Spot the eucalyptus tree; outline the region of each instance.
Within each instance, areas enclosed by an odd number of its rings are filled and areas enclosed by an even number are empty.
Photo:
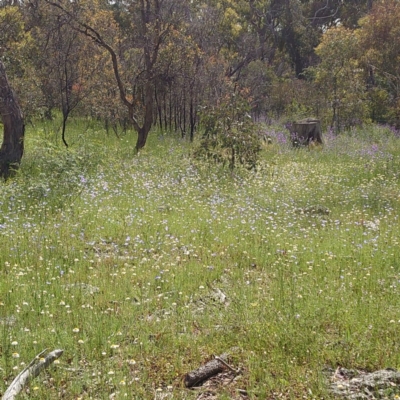
[[[398,44],[400,40],[400,31],[398,22],[400,17],[400,3],[395,0],[384,0],[373,5],[371,11],[365,18],[360,21],[361,28],[358,31],[362,55],[361,60],[361,64],[364,69],[364,74],[371,110],[371,116],[374,121],[381,122],[390,123],[400,127],[400,50]]]
[[[324,34],[321,42],[316,49],[317,54],[321,61],[317,66],[309,69],[313,76],[317,87],[324,95],[327,107],[330,108],[330,124],[335,130],[339,130],[343,128],[349,128],[364,121],[368,111],[366,99],[366,88],[362,66],[360,59],[361,53],[359,35],[352,30],[341,26],[329,28]]]
[[[154,116],[155,102],[154,93],[160,52],[173,31],[175,26],[180,20],[182,10],[187,3],[183,0],[146,0],[119,2],[117,12],[113,11],[112,4],[93,0],[83,3],[63,3],[59,1],[45,0],[58,11],[60,17],[68,19],[68,23],[71,29],[84,35],[107,52],[110,58],[120,100],[128,112],[130,121],[138,135],[136,145],[137,151],[145,146],[149,133],[155,121]]]
[[[373,4],[378,2],[375,0],[326,0],[324,1],[316,0],[303,2],[304,13],[311,22],[313,26],[320,29],[324,29],[339,25],[337,24],[343,25],[348,28],[357,28],[359,19],[363,17],[371,11]]]
[[[37,2],[34,7],[29,7],[26,11],[25,16],[29,22],[32,41],[30,57],[30,62],[35,68],[34,78],[41,89],[46,108],[46,116],[51,118],[51,110],[56,107],[60,109],[62,113],[61,135],[63,143],[68,147],[66,139],[66,131],[67,121],[70,115],[91,92],[94,81],[94,74],[98,71],[99,57],[94,46],[83,39],[79,32],[70,29],[68,16],[62,15],[45,2]]]

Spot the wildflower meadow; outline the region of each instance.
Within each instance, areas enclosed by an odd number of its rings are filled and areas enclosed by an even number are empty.
[[[262,127],[272,140],[263,146],[256,170],[231,169],[193,159],[193,143],[154,131],[145,150],[134,154],[135,135],[130,132],[118,139],[92,122],[71,121],[70,148],[65,150],[51,122],[28,127],[25,156],[16,178],[0,184],[0,393],[4,392],[16,375],[42,350],[63,349],[63,355],[23,389],[20,399],[332,399],[325,369],[341,367],[370,371],[386,368],[400,368],[400,249],[400,141],[398,132],[383,126],[364,127],[338,136],[324,132],[324,146],[313,150],[292,148],[286,130],[278,125]],[[183,384],[184,375],[223,353],[229,353],[229,365],[236,371],[231,377],[210,388],[186,389]],[[395,386],[384,398],[395,398],[400,394]]]

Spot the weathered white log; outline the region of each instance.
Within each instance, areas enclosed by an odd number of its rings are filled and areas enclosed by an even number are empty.
[[[16,377],[3,395],[2,400],[13,400],[22,390],[28,381],[38,376],[42,370],[46,368],[51,364],[63,354],[63,350],[58,349],[49,353],[45,358],[40,357],[47,351],[45,350],[38,354],[24,370],[19,373],[17,377]]]

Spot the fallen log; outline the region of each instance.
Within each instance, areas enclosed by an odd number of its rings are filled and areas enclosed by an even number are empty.
[[[190,372],[185,375],[184,380],[185,387],[190,388],[202,383],[211,377],[216,375],[226,369],[230,369],[237,374],[240,371],[237,371],[228,364],[227,362],[229,354],[225,352],[223,355],[217,356],[212,360],[208,362],[204,365],[195,370]]]
[[[13,400],[22,390],[28,381],[38,376],[42,370],[46,368],[51,364],[63,354],[63,350],[58,349],[49,353],[45,358],[40,357],[47,351],[45,350],[38,354],[24,370],[20,372],[17,376],[13,381],[4,394],[1,400]]]

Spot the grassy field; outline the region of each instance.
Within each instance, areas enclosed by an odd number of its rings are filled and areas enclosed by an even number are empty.
[[[370,127],[344,136],[325,135],[326,144],[321,151],[293,150],[286,141],[283,129],[266,128],[274,141],[263,149],[258,171],[231,171],[192,160],[190,143],[154,133],[144,151],[134,156],[134,135],[129,133],[119,140],[92,124],[72,122],[67,135],[72,147],[67,151],[55,137],[53,124],[30,126],[21,172],[15,180],[0,184],[0,365],[2,394],[17,374],[42,350],[64,349],[60,361],[30,383],[19,398],[26,399],[279,399],[329,399],[324,368],[342,366],[370,371],[387,367],[400,368],[400,322],[399,299],[400,277],[400,139],[387,128]],[[229,364],[241,373],[216,383],[208,392],[183,388],[182,376],[224,352],[230,352]]]

